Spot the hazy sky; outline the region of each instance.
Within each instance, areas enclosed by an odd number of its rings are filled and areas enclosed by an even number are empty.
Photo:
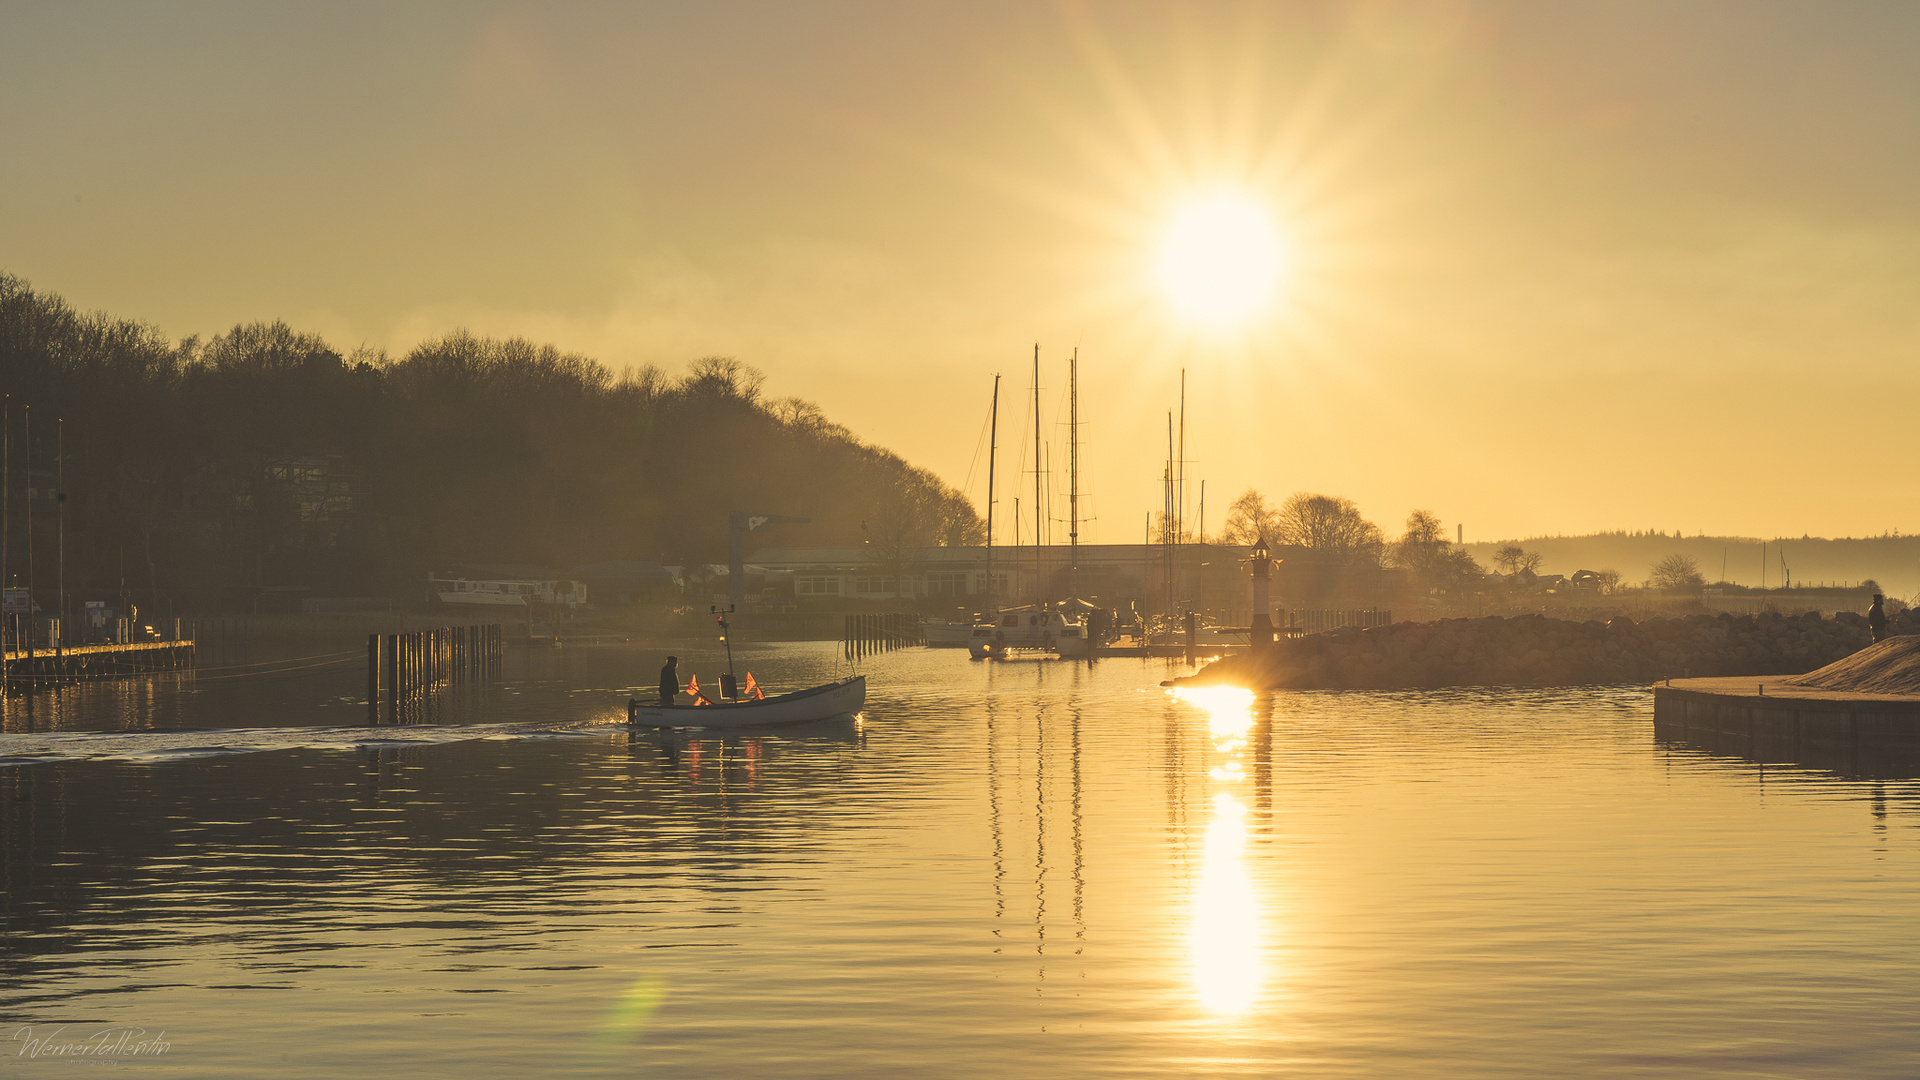
[[[174,338],[280,317],[347,350],[364,343],[396,353],[455,327],[552,342],[619,367],[731,354],[766,371],[770,393],[811,398],[859,434],[984,495],[975,460],[994,372],[1003,372],[1001,496],[1031,464],[1030,350],[1042,345],[1043,427],[1065,492],[1064,357],[1080,348],[1089,541],[1132,542],[1157,507],[1167,422],[1186,366],[1191,500],[1205,479],[1210,528],[1241,488],[1345,494],[1393,533],[1412,507],[1430,508],[1475,539],[1628,527],[1794,537],[1920,530],[1920,483],[1907,459],[1920,349],[1920,5],[1897,3],[1120,3],[252,4],[4,3],[0,19],[0,267],[85,307],[150,320]],[[1182,320],[1155,279],[1155,251],[1182,200],[1217,190],[1239,193],[1270,213],[1283,246],[1275,297],[1244,324],[1209,331]]]

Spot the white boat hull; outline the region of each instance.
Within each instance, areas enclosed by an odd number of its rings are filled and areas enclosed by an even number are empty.
[[[664,706],[636,698],[629,701],[629,722],[638,726],[671,727],[728,728],[815,721],[858,712],[865,704],[865,676],[855,676],[838,682],[759,700],[720,702],[705,706],[681,705]]]
[[[1051,653],[1064,658],[1085,658],[1091,654],[1091,645],[1084,620],[1067,620],[1056,613],[1046,617],[1045,621],[1014,625],[978,624],[973,628],[966,643],[970,654],[974,659],[984,659],[1019,651],[1035,651]]]

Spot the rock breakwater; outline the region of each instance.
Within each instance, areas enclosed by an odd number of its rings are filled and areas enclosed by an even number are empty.
[[[1278,643],[1266,653],[1229,656],[1178,682],[1189,684],[1232,684],[1256,688],[1402,688],[1478,685],[1565,685],[1626,682],[1685,677],[1798,674],[1823,667],[1871,643],[1864,617],[1844,611],[1829,620],[1815,613],[1792,617],[1777,615],[1695,615],[1678,618],[1573,622],[1536,615],[1458,619],[1334,631]]]

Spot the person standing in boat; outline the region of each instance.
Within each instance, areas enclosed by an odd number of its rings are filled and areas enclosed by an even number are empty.
[[[1888,620],[1883,608],[1883,596],[1877,592],[1873,597],[1872,603],[1866,617],[1871,637],[1872,643],[1879,643],[1887,638]]]
[[[680,690],[680,684],[677,674],[677,657],[669,656],[661,670],[659,682],[660,704],[664,707],[673,705]]]

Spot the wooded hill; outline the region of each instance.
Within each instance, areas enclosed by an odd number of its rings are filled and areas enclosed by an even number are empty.
[[[593,359],[518,339],[485,339],[458,330],[396,358],[364,350],[348,355],[281,322],[245,324],[209,340],[170,341],[153,325],[75,309],[17,277],[0,274],[0,391],[9,396],[11,467],[8,576],[25,584],[28,495],[32,495],[36,599],[55,588],[59,498],[64,497],[65,577],[69,598],[119,595],[201,610],[247,602],[263,588],[310,589],[319,596],[407,593],[433,568],[463,563],[522,563],[561,568],[616,558],[686,564],[725,561],[728,510],[811,517],[812,525],[781,525],[768,540],[782,546],[866,544],[877,550],[980,542],[983,526],[965,497],[930,473],[830,422],[814,403],[763,396],[761,374],[732,358],[700,358],[679,378],[650,366],[617,374]]]

